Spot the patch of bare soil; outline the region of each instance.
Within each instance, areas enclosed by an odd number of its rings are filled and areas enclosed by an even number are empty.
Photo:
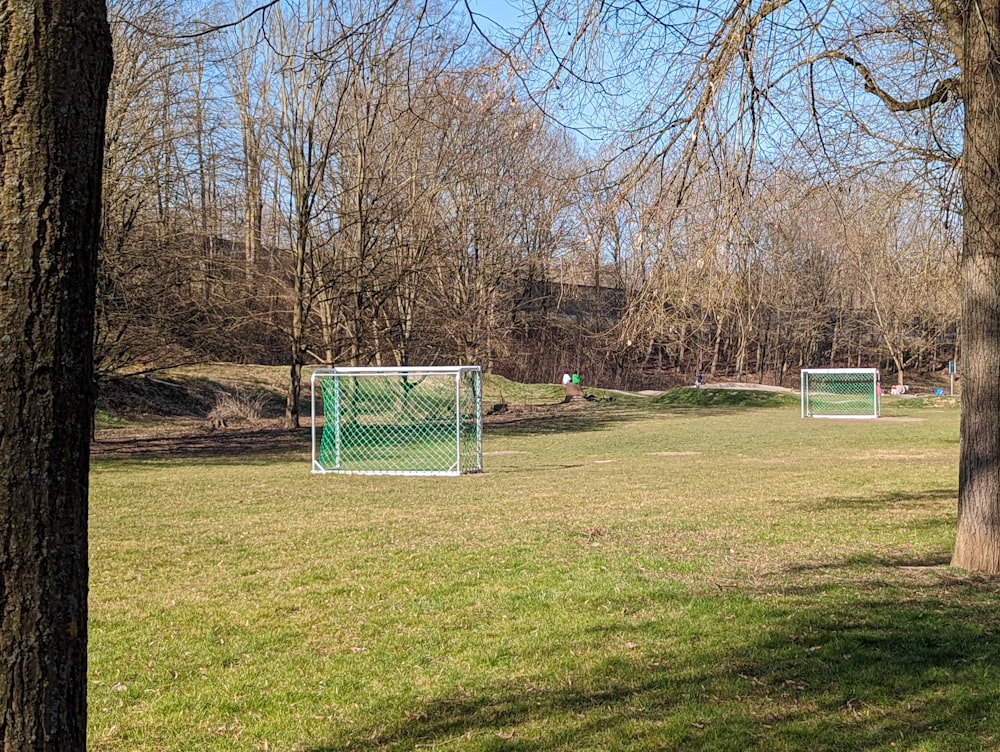
[[[91,445],[91,456],[98,459],[113,458],[140,460],[201,457],[206,458],[248,460],[253,457],[302,456],[308,459],[311,443],[310,419],[307,405],[301,419],[303,428],[284,430],[280,416],[283,412],[282,397],[271,384],[245,385],[229,383],[211,374],[184,378],[171,375],[145,375],[116,379],[102,384],[98,407],[104,414],[126,421],[125,425],[97,430]],[[592,404],[584,399],[541,405],[496,405],[483,416],[484,425],[500,426],[553,419],[586,411]],[[249,423],[229,417],[222,421],[215,419],[220,394],[236,392],[241,389],[254,389],[268,398],[260,418]]]
[[[772,392],[789,393],[795,390],[782,386],[744,382],[712,382],[702,384],[702,388],[741,390],[766,391]],[[640,396],[654,397],[664,394],[664,391],[652,390],[642,390],[635,393]]]
[[[311,444],[311,429],[309,417],[305,415],[302,427],[290,430],[283,428],[281,419],[266,419],[251,425],[230,425],[216,429],[207,417],[156,418],[147,423],[97,430],[91,445],[91,456],[96,459],[116,459],[139,460],[202,458],[248,460],[255,457],[301,456],[308,460]],[[530,406],[510,406],[501,413],[484,417],[484,425],[502,425],[527,420],[544,420],[585,409],[589,403],[582,401],[577,403]]]
[[[516,405],[504,404],[502,408],[489,411],[483,416],[483,425],[501,425],[523,421],[527,419],[541,419],[552,418],[588,409],[590,403],[585,400],[574,400],[567,403],[556,403],[541,405]]]
[[[703,388],[742,390],[765,391],[772,392],[789,393],[795,390],[782,386],[744,382],[714,382],[702,384]]]
[[[106,417],[105,422],[123,421],[121,425],[96,430],[91,446],[91,456],[95,458],[151,459],[200,457],[245,459],[254,456],[309,454],[310,432],[308,414],[301,420],[308,427],[290,430],[283,429],[281,395],[267,383],[239,384],[216,378],[214,374],[189,376],[143,374],[112,379],[101,383],[97,409]],[[259,395],[260,399],[253,402],[256,412],[254,419],[248,420],[236,414],[217,416],[220,397],[229,394]]]
[[[97,431],[91,444],[91,456],[98,459],[113,458],[135,460],[206,458],[248,459],[252,457],[300,456],[309,457],[311,429],[307,427],[289,430],[283,428],[280,421],[268,421],[252,426],[241,426],[215,430],[208,421],[181,420],[159,422],[154,425],[101,430]]]

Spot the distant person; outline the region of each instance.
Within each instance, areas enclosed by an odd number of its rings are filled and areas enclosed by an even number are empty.
[[[703,378],[702,374],[700,372],[696,374],[695,382],[695,386],[696,388],[700,388],[702,386]]]
[[[563,375],[563,386],[566,394],[565,401],[567,403],[575,399],[584,397],[582,390],[579,385],[579,379],[575,372],[572,376],[568,373]]]

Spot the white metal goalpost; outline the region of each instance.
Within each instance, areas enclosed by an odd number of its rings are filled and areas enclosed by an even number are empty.
[[[432,367],[371,367],[316,369],[311,378],[312,424],[312,472],[317,473],[389,474],[404,475],[456,475],[482,471],[482,374],[479,366],[436,366]]]
[[[802,369],[801,374],[801,407],[802,417],[825,418],[877,418],[880,414],[880,383],[879,370],[872,368],[821,368],[817,369]]]

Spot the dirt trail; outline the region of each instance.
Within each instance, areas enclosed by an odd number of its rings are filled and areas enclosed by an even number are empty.
[[[783,393],[790,393],[796,390],[785,387],[773,385],[744,382],[710,382],[702,384],[701,388],[763,391]],[[631,394],[642,396],[654,397],[664,394],[664,391],[650,390],[642,390],[637,392],[619,392],[625,394]],[[606,390],[614,392],[615,390]]]

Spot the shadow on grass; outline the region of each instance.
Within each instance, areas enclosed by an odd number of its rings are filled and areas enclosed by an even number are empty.
[[[574,406],[553,405],[514,409],[510,413],[496,416],[488,416],[484,421],[484,432],[493,435],[522,435],[552,433],[570,433],[598,431],[623,422],[640,419],[650,415],[647,411],[603,405],[586,405],[578,408]]]
[[[145,427],[100,430],[91,445],[91,455],[93,460],[199,460],[240,463],[309,456],[312,439],[310,426],[289,430],[282,428],[278,420],[272,420],[264,427],[232,427],[212,431],[205,420],[188,420],[181,423],[162,422]],[[611,405],[586,403],[579,405],[558,405],[512,408],[507,414],[486,418],[483,429],[486,434],[521,434],[596,431],[622,421],[640,418],[650,413],[639,410],[624,410]]]
[[[112,459],[146,461],[153,460],[205,460],[239,463],[308,456],[311,444],[310,426],[292,430],[283,429],[275,415],[281,414],[277,402],[269,408],[267,425],[263,427],[210,429],[206,418],[210,405],[207,398],[196,404],[191,400],[182,402],[175,398],[169,411],[164,407],[161,414],[181,419],[179,424],[161,420],[144,428],[116,428],[101,430],[90,448],[94,460]],[[773,395],[745,393],[689,389],[702,402],[662,401],[657,398],[615,399],[539,405],[505,406],[501,412],[484,417],[483,434],[502,436],[601,431],[624,422],[696,414],[705,418],[727,415],[742,411],[775,406]],[[308,416],[310,407],[306,404],[303,414]],[[154,382],[160,391],[168,387]]]
[[[160,460],[195,460],[240,463],[281,459],[308,459],[311,445],[311,427],[290,430],[276,427],[216,430],[214,431],[193,428],[165,433],[152,433],[137,435],[116,431],[101,432],[91,445],[91,458],[98,461],[107,460],[141,461]]]
[[[590,403],[586,402],[538,406],[511,407],[508,412],[493,416],[487,416],[484,420],[484,432],[495,435],[523,435],[553,433],[574,433],[604,430],[617,424],[642,420],[660,420],[671,417],[689,417],[696,414],[699,418],[710,418],[730,415],[762,408],[774,408],[771,404],[737,403],[717,403],[712,405],[687,404],[672,402],[658,402],[654,398],[641,401],[632,400],[624,404],[614,403]]]
[[[950,555],[937,553],[930,553],[920,556],[908,555],[896,555],[872,553],[864,553],[834,562],[812,562],[808,564],[796,565],[785,570],[792,574],[820,571],[833,571],[842,569],[846,566],[854,570],[889,570],[893,568],[930,569],[940,569],[950,564]]]
[[[1000,741],[1000,616],[995,606],[995,580],[961,578],[943,571],[940,577],[896,579],[896,586],[872,590],[842,586],[856,564],[842,561],[838,589],[821,587],[793,596],[744,591],[723,599],[696,598],[701,620],[727,621],[732,632],[723,649],[699,648],[697,625],[607,621],[607,645],[631,644],[634,649],[570,676],[562,687],[541,686],[523,679],[476,687],[474,678],[433,700],[416,700],[404,713],[379,716],[332,744],[309,747],[310,752],[439,748],[462,750],[788,750],[833,751],[891,749],[952,750],[995,749]],[[568,634],[552,651],[572,650],[573,636]],[[677,648],[678,633],[691,638],[687,647]]]
[[[923,490],[916,492],[910,489],[884,492],[875,494],[867,492],[854,496],[836,496],[800,503],[805,512],[845,510],[863,508],[888,508],[903,505],[907,506],[924,502],[957,501],[959,488],[955,487]]]

